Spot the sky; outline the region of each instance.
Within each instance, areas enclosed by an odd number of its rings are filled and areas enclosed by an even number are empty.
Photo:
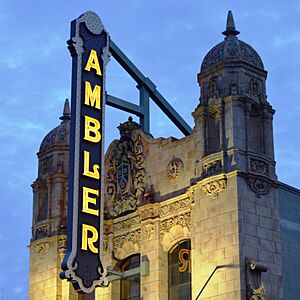
[[[300,127],[299,123],[300,109],[300,1],[254,0],[250,1],[216,0],[203,1],[199,0],[118,0],[78,0],[26,1],[0,0],[0,129],[0,190],[1,194],[0,223],[0,300],[27,299],[29,264],[29,245],[31,234],[32,202],[31,185],[37,177],[37,151],[45,134],[59,124],[65,98],[70,98],[71,60],[66,43],[69,38],[70,22],[86,11],[93,10],[100,16],[112,39],[143,73],[153,81],[159,90],[188,123],[192,128],[193,122],[191,114],[199,102],[200,91],[196,79],[204,56],[212,47],[223,40],[222,32],[225,28],[226,16],[229,9],[233,11],[236,27],[241,33],[238,38],[249,43],[260,55],[268,72],[267,85],[268,100],[276,111],[274,122],[275,153],[279,180],[287,184],[300,188],[299,178],[300,164],[299,152],[300,144]],[[112,58],[107,68],[107,93],[137,103],[138,93],[134,82]],[[153,103],[151,107],[151,133],[156,137],[183,136]],[[116,125],[127,120],[128,114],[106,107],[106,145],[119,136]]]

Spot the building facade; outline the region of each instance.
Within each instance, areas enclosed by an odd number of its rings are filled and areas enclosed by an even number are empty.
[[[300,250],[299,241],[300,234],[299,215],[300,191],[278,182],[275,170],[273,135],[272,123],[274,112],[267,100],[265,84],[267,75],[260,57],[250,45],[238,39],[233,17],[229,11],[223,41],[211,49],[205,57],[198,75],[198,82],[201,89],[200,101],[193,114],[195,126],[192,134],[179,140],[172,138],[154,138],[141,130],[139,125],[130,118],[119,126],[120,138],[111,143],[105,155],[105,195],[103,261],[108,270],[110,282],[108,287],[96,289],[93,295],[78,295],[69,283],[59,278],[61,260],[66,252],[66,215],[68,190],[70,110],[66,100],[61,124],[50,132],[43,140],[38,153],[39,165],[38,177],[33,184],[33,208],[32,237],[30,245],[30,274],[29,299],[145,299],[211,299],[297,299],[299,292],[296,282],[300,278],[292,274],[300,268],[294,263]]]

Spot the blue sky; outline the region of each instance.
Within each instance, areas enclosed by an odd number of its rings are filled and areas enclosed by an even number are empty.
[[[30,186],[37,176],[37,153],[41,141],[48,131],[58,125],[65,98],[70,97],[71,58],[66,47],[71,21],[87,10],[94,10],[101,18],[114,41],[146,76],[150,77],[158,89],[193,127],[191,113],[199,102],[199,89],[196,79],[203,57],[217,43],[222,41],[227,11],[232,9],[237,29],[241,32],[239,38],[253,46],[261,56],[268,74],[267,85],[268,100],[276,110],[274,121],[275,150],[279,180],[300,188],[298,176],[300,168],[299,149],[300,128],[299,124],[300,108],[300,2],[290,0],[284,1],[264,0],[243,1],[155,0],[143,1],[139,0],[35,1],[20,1],[0,0],[0,97],[1,101],[0,116],[1,133],[0,138],[0,189],[1,193],[0,226],[0,292],[4,288],[4,300],[27,299],[29,260],[29,251],[26,247],[29,243],[31,232],[32,192]],[[137,102],[138,96],[135,84],[112,59],[108,66],[107,93]],[[151,130],[154,136],[182,136],[153,104]],[[108,107],[106,113],[106,144],[118,135],[116,126],[127,119],[129,115]]]

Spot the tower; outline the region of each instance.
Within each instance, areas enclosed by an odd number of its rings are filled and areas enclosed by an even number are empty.
[[[224,41],[218,44],[209,51],[203,60],[198,78],[201,89],[200,103],[193,114],[195,121],[195,131],[197,155],[196,166],[196,184],[200,184],[206,196],[197,196],[198,192],[195,189],[194,226],[195,231],[193,237],[194,243],[202,243],[201,250],[192,255],[200,259],[201,263],[209,265],[212,257],[223,257],[216,265],[225,265],[218,271],[225,276],[224,284],[216,283],[216,291],[209,296],[220,295],[227,292],[230,299],[251,299],[256,296],[260,299],[280,299],[282,295],[281,249],[279,223],[279,198],[277,192],[277,180],[275,169],[272,121],[274,111],[268,102],[265,89],[265,82],[267,75],[260,57],[252,47],[237,38],[238,32],[235,27],[233,16],[229,10],[227,21]],[[192,261],[195,269],[198,262]],[[216,199],[209,199],[207,195],[211,196]],[[226,268],[227,258],[229,263]]]
[[[30,270],[29,299],[62,299],[62,295],[65,294],[72,296],[73,291],[69,284],[60,280],[59,275],[61,271],[60,265],[66,248],[66,217],[67,205],[68,183],[68,175],[70,115],[69,103],[67,99],[64,106],[63,114],[60,118],[61,124],[52,130],[46,135],[41,144],[37,154],[39,162],[38,167],[38,177],[32,185],[33,191],[33,204],[32,237],[30,243]],[[75,299],[68,296],[63,299]]]

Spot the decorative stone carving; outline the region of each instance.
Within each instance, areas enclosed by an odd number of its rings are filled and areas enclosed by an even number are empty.
[[[169,232],[171,229],[173,227],[177,225],[188,228],[190,231],[191,225],[191,214],[189,213],[181,215],[180,215],[160,222],[160,239],[162,240],[165,234]]]
[[[67,240],[66,237],[60,237],[58,241],[58,245],[59,249],[66,249],[66,244]]]
[[[262,161],[252,158],[250,158],[250,169],[251,171],[262,175],[269,176],[269,168],[268,164]]]
[[[39,227],[35,230],[35,239],[40,239],[38,238],[46,237],[48,234],[48,225],[43,225]]]
[[[218,197],[218,196],[221,191],[226,189],[227,185],[227,183],[226,178],[220,178],[222,179],[217,179],[207,182],[204,183],[200,185],[201,190],[205,193],[205,195],[211,196],[214,198]]]
[[[188,197],[186,197],[186,198],[178,200],[178,201],[164,205],[161,206],[159,210],[159,216],[161,217],[165,217],[172,214],[177,213],[178,215],[178,212],[189,209],[191,204],[191,199]]]
[[[269,269],[268,268],[259,262],[250,259],[246,259],[246,273],[247,295],[247,299],[250,300],[265,300],[266,298],[266,291],[263,283],[261,280],[261,272],[265,272]]]
[[[222,162],[221,160],[217,160],[203,165],[203,167],[202,176],[205,177],[211,176],[220,173],[222,170]]]
[[[106,252],[108,251],[108,236],[107,235],[103,235],[103,251]]]
[[[151,208],[141,209],[140,214],[140,215],[141,220],[150,219],[148,218],[153,218],[157,217],[159,213],[157,208],[153,207],[149,207]]]
[[[128,212],[135,211],[137,205],[143,201],[145,190],[146,181],[145,158],[143,151],[143,146],[140,135],[133,130],[140,128],[140,125],[130,119],[118,127],[120,131],[121,136],[120,140],[115,142],[113,146],[112,153],[110,157],[106,174],[106,181],[107,213],[112,216],[118,216]]]
[[[139,229],[134,231],[133,231],[123,235],[117,236],[114,239],[114,251],[117,252],[121,249],[122,249],[124,244],[128,242],[133,242],[131,243],[136,244],[140,249],[141,239],[141,230]]]
[[[269,193],[270,185],[268,182],[260,179],[254,179],[250,178],[249,181],[249,185],[252,191],[255,193],[256,197],[260,198],[263,195],[265,195]]]
[[[138,226],[140,222],[140,220],[139,216],[134,216],[134,217],[129,219],[123,220],[114,224],[113,224],[112,228],[113,232],[117,232],[127,230],[131,229],[130,228]]]
[[[40,242],[34,245],[34,250],[39,256],[43,256],[44,255],[49,251],[50,247],[49,241],[44,241]]]
[[[168,182],[172,184],[175,184],[179,182],[183,176],[184,170],[184,165],[183,161],[179,158],[178,157],[174,157],[168,164],[166,171],[166,174]]]
[[[151,223],[149,224],[144,225],[142,229],[143,239],[147,240],[151,240],[153,238],[154,234],[154,224]]]

